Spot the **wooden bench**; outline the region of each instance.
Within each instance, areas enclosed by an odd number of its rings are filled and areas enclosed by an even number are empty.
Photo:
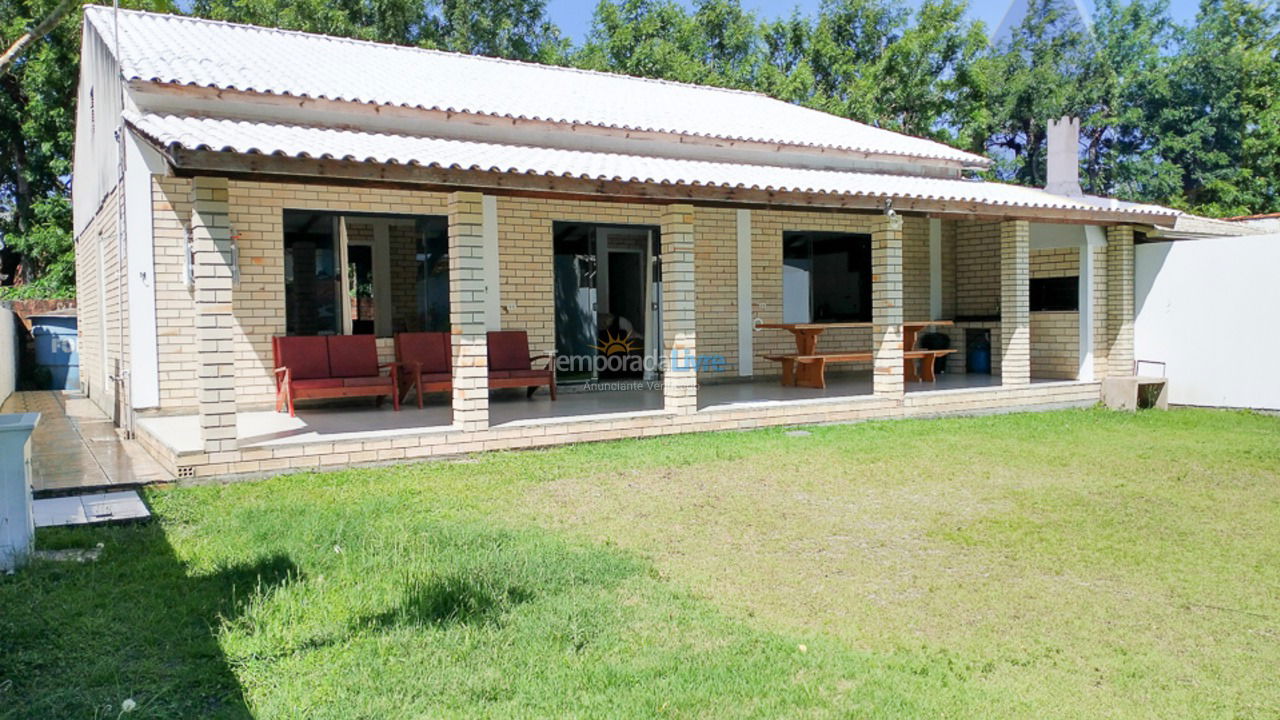
[[[934,369],[935,360],[955,352],[955,349],[935,350],[916,349],[904,352],[904,381],[920,380],[932,382],[936,380]],[[914,367],[916,360],[920,361],[921,369],[918,375]]]
[[[849,362],[864,362],[873,360],[873,354],[869,352],[836,352],[807,355],[767,355],[763,357],[767,360],[780,362],[782,366],[782,385],[787,386],[799,386],[825,389],[825,368],[828,363]]]

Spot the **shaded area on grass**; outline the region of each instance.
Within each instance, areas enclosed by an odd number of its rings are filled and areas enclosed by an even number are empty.
[[[239,681],[222,654],[216,635],[218,624],[236,616],[283,585],[300,580],[298,570],[286,555],[266,555],[194,575],[176,556],[159,524],[120,527],[40,530],[37,541],[45,549],[90,548],[103,543],[99,560],[85,563],[38,561],[0,582],[0,718],[116,717],[127,698],[138,704],[131,717],[184,717],[251,718]]]

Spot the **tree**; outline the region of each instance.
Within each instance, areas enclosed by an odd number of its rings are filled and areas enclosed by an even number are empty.
[[[429,16],[422,45],[465,53],[557,64],[563,64],[569,49],[569,41],[561,37],[559,29],[546,18],[545,0],[442,0],[441,5]]]
[[[33,293],[59,295],[74,293],[74,255],[69,198],[81,16],[77,13],[68,13],[62,22],[54,24],[47,33],[33,39],[0,76],[0,146],[4,159],[0,166],[0,237],[6,247],[0,255],[0,284],[29,283]],[[6,47],[55,11],[58,0],[0,0],[0,39]],[[144,0],[123,5],[158,10],[172,10],[167,0]]]
[[[591,30],[585,43],[573,58],[574,64],[585,68],[615,72],[636,76],[695,83],[703,81],[709,73],[706,64],[700,53],[701,35],[684,8],[672,0],[601,0],[595,11]]]
[[[989,125],[976,131],[987,137],[986,148],[996,161],[995,176],[1028,185],[1041,186],[1045,183],[1045,150],[1047,142],[1047,121],[1065,115],[1080,115],[1085,108],[1078,84],[1086,61],[1087,31],[1065,0],[1029,0],[1024,20],[997,49],[997,53],[987,68]]]
[[[1082,185],[1085,191],[1101,195],[1116,195],[1134,200],[1157,201],[1168,197],[1177,184],[1176,167],[1160,158],[1152,130],[1147,124],[1144,104],[1151,87],[1157,86],[1166,72],[1169,54],[1175,50],[1176,32],[1167,15],[1167,0],[1133,0],[1124,5],[1117,0],[1098,0],[1092,31],[1087,37],[1078,79],[1073,79],[1077,97],[1069,104],[1081,117]]]
[[[1146,90],[1147,123],[1161,159],[1172,166],[1176,182],[1162,199],[1179,207],[1209,214],[1238,214],[1280,211],[1280,194],[1276,185],[1280,174],[1280,8],[1276,3],[1238,0],[1203,0],[1194,25],[1187,31],[1182,49],[1169,59],[1170,67],[1162,81]]]

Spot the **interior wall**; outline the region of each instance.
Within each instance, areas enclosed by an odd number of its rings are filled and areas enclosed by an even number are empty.
[[[1080,315],[1078,311],[1032,311],[1031,316],[1031,361],[1032,377],[1048,379],[1075,379],[1079,376],[1080,350],[1079,321]],[[1080,249],[1076,247],[1069,248],[1033,249],[1030,254],[1031,279],[1080,276]]]
[[[1280,234],[1141,244],[1135,247],[1135,359],[1166,362],[1170,403],[1191,405],[1280,410],[1280,382],[1276,381],[1270,367],[1280,355],[1280,334],[1275,331],[1275,313],[1280,304],[1280,288],[1274,275],[1280,264]],[[1160,367],[1140,363],[1140,373],[1160,374]]]
[[[16,388],[17,363],[18,359],[15,314],[6,304],[0,302],[0,407]]]

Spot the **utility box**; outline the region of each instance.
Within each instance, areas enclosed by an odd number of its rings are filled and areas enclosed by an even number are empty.
[[[34,356],[41,389],[58,390],[76,390],[80,387],[77,324],[76,310],[64,310],[29,317],[34,348]]]
[[[34,521],[32,511],[32,492],[30,462],[30,437],[40,418],[40,413],[0,414],[0,572],[10,571],[22,563],[33,549]]]

